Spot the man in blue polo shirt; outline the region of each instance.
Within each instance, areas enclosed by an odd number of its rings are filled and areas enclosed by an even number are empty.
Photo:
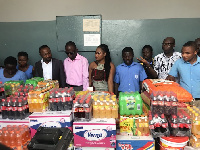
[[[136,62],[133,62],[134,53],[132,48],[130,47],[125,47],[122,51],[122,56],[124,63],[121,64],[116,67],[116,71],[114,79],[115,85],[115,93],[117,96],[119,91],[124,92],[129,92],[134,91],[132,92],[139,91],[140,93],[140,86],[142,81],[147,78],[147,76],[144,69],[142,65]]]
[[[182,53],[182,58],[176,61],[172,67],[167,78],[169,80],[175,81],[174,77],[180,77],[180,85],[184,88],[190,93],[192,94],[193,98],[196,98],[194,99],[199,100],[200,96],[200,57],[197,56],[197,47],[195,42],[193,41],[189,41],[183,45],[181,53]]]

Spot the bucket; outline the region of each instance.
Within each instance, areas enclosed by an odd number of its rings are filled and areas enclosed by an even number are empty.
[[[160,140],[160,150],[183,150],[185,146],[186,146],[188,141],[189,141],[189,138],[187,137],[161,137]]]

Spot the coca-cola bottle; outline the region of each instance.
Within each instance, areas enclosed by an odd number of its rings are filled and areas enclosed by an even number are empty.
[[[7,98],[6,109],[7,107],[7,114],[9,119],[13,119],[12,112],[12,104],[10,98]]]
[[[178,130],[178,120],[176,115],[172,115],[171,120],[171,128],[172,134],[173,136],[177,136]]]
[[[170,92],[169,91],[165,91],[164,100],[164,114],[169,115],[171,114],[170,109],[171,111],[171,103]]]
[[[12,102],[12,115],[14,120],[18,119],[18,112],[17,103],[17,99],[13,99]]]
[[[18,102],[18,118],[22,120],[23,119],[25,118],[25,114],[22,102],[22,99],[19,99]]]
[[[6,100],[4,99],[2,99],[1,107],[2,113],[2,119],[7,119],[8,117],[7,111],[7,107]]]
[[[164,113],[164,100],[163,93],[162,92],[158,92],[156,98],[157,96],[158,107],[159,105],[158,114],[160,115]]]
[[[158,106],[158,102],[157,97],[156,98],[157,92],[155,91],[153,91],[150,97],[151,97],[151,108],[152,114],[157,114],[157,113],[159,110]]]

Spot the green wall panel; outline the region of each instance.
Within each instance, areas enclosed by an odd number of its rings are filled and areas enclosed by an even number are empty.
[[[115,65],[121,64],[122,60],[121,55],[121,51],[124,47],[129,46],[133,48],[135,53],[135,57],[139,57],[141,54],[141,49],[144,45],[148,44],[152,46],[154,50],[154,55],[162,52],[161,45],[162,42],[165,37],[170,36],[174,37],[176,40],[176,45],[175,50],[180,51],[183,44],[189,40],[193,40],[200,36],[200,18],[192,18],[190,19],[165,19],[133,20],[102,20],[102,42],[108,45],[110,49],[112,59]],[[42,45],[46,44],[50,47],[52,51],[53,57],[63,60],[66,58],[66,54],[63,52],[59,52],[58,48],[56,32],[56,21],[43,21],[39,22],[24,22],[12,23],[0,22],[0,65],[3,65],[3,61],[6,57],[11,55],[16,56],[19,51],[24,51],[28,52],[30,60],[30,64],[33,64],[37,61],[41,59],[39,55],[38,48]],[[95,60],[94,52],[80,52],[80,54],[86,57],[91,62]],[[81,46],[78,42],[77,46],[80,51],[82,46]]]

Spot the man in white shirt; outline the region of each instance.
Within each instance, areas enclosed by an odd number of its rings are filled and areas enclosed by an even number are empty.
[[[166,38],[165,38],[162,44],[163,53],[159,54],[158,55],[154,57],[154,69],[157,73],[158,77],[158,79],[166,79],[171,68],[175,62],[177,60],[181,58],[181,54],[180,52],[176,52],[174,51],[175,43],[175,39],[172,37],[168,37]]]
[[[59,86],[63,88],[65,87],[66,83],[65,81],[66,79],[64,71],[64,69],[62,61],[58,60],[59,59],[52,58],[52,56],[50,48],[46,45],[42,45],[39,49],[39,53],[42,58],[43,59],[35,63],[35,76],[38,77],[43,77],[44,79],[45,80],[50,79],[54,80],[58,80],[59,82]]]

